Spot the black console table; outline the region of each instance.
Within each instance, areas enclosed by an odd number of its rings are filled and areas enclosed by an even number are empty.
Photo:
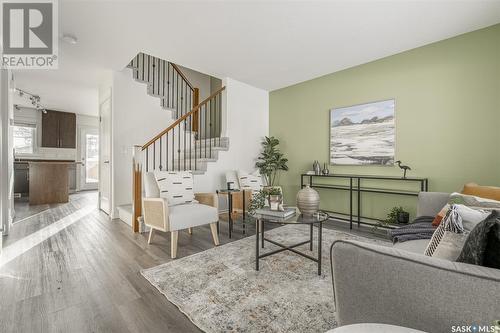
[[[331,218],[347,221],[350,223],[350,228],[352,230],[353,222],[357,222],[358,228],[361,224],[370,225],[374,225],[371,221],[381,221],[378,219],[361,216],[361,193],[365,192],[370,193],[390,194],[394,195],[417,196],[419,192],[428,191],[428,178],[410,177],[405,178],[394,176],[360,175],[350,174],[341,174],[319,175],[301,174],[301,188],[308,184],[313,188],[327,189],[349,191],[350,198],[349,203],[350,207],[349,214],[334,211],[322,210],[328,212]],[[404,182],[419,183],[420,187],[420,191],[410,190],[393,189],[385,187],[366,187],[362,185],[362,180],[377,180],[391,182]],[[348,180],[349,185],[327,184],[320,181],[326,178],[340,178]],[[357,194],[357,215],[353,214],[353,193]],[[391,228],[391,226],[380,226],[382,227]],[[319,182],[315,182],[316,179],[320,180]]]

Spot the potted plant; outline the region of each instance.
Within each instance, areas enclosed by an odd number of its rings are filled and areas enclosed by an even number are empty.
[[[405,211],[403,207],[399,206],[400,207],[393,207],[389,212],[387,215],[386,219],[380,221],[375,225],[373,227],[374,231],[378,229],[378,227],[386,226],[390,224],[407,223],[409,222],[409,213]]]
[[[249,213],[252,215],[258,209],[260,209],[266,206],[266,202],[270,208],[274,210],[278,210],[279,205],[282,204],[283,198],[281,190],[279,187],[267,187],[254,193],[251,200],[249,209]]]
[[[282,192],[280,187],[269,187],[263,191],[266,191],[268,203],[271,210],[279,210],[279,205],[281,205],[283,200]]]
[[[384,221],[388,224],[403,223],[408,223],[409,221],[409,213],[404,210],[403,207],[399,206],[400,207],[393,207],[388,214],[386,220]]]
[[[279,181],[280,171],[288,171],[288,167],[287,165],[288,159],[284,157],[284,154],[278,149],[279,140],[273,136],[269,137],[266,136],[262,142],[263,149],[260,155],[257,160],[256,165],[260,172],[264,177],[266,181],[267,186],[272,187],[276,185]]]

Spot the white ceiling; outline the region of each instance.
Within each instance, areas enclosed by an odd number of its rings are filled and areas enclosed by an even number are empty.
[[[121,70],[137,52],[143,51],[217,77],[230,77],[267,90],[277,89],[464,33],[492,25],[500,22],[500,1],[485,0],[453,1],[447,0],[337,1],[109,1],[81,1],[59,0],[60,32],[77,35],[78,45],[60,44],[60,70],[19,74],[27,81],[36,76],[65,85],[96,87],[104,75],[105,70]]]

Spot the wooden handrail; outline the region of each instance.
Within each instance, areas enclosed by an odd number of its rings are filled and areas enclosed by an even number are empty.
[[[223,87],[219,89],[204,100],[196,106],[189,112],[183,115],[182,117],[178,118],[175,122],[165,129],[144,145],[142,146],[142,150],[144,150],[171,130],[184,120],[199,110],[202,106],[206,104],[213,98],[220,93],[225,89],[225,85]]]
[[[170,63],[172,66],[184,80],[191,89],[192,90],[194,90],[194,88],[193,86],[177,65],[171,62]]]

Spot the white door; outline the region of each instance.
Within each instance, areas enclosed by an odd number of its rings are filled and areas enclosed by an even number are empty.
[[[100,106],[100,113],[99,140],[100,144],[99,155],[100,155],[99,162],[99,208],[109,215],[110,214],[111,200],[111,106],[111,93],[109,97],[102,102]]]
[[[96,128],[82,128],[80,135],[80,157],[81,161],[80,170],[80,188],[83,190],[97,189],[99,180],[99,130]]]

